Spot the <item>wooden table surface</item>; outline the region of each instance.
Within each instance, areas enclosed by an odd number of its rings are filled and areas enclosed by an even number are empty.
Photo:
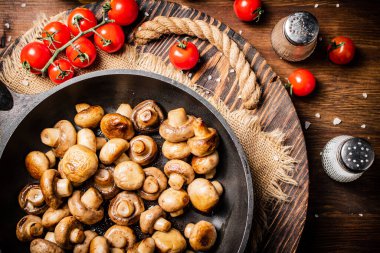
[[[312,97],[293,99],[301,122],[310,121],[311,125],[309,129],[304,131],[307,145],[310,171],[310,195],[307,220],[303,236],[300,243],[299,252],[380,252],[380,170],[380,159],[377,159],[371,169],[355,182],[347,184],[333,182],[324,172],[321,165],[320,154],[324,145],[329,139],[342,134],[347,134],[366,138],[371,142],[380,157],[380,76],[379,64],[380,60],[380,17],[378,13],[380,1],[313,1],[291,0],[286,1],[270,0],[264,1],[265,13],[259,23],[242,23],[233,14],[233,1],[229,0],[187,1],[183,0],[178,2],[205,12],[225,23],[237,31],[258,49],[277,73],[283,78],[287,76],[295,69],[300,67],[307,68],[314,73],[318,81],[318,89]],[[299,10],[311,11],[320,22],[320,42],[314,54],[306,61],[294,64],[283,61],[273,52],[270,42],[270,33],[276,22],[286,15]],[[35,0],[10,1],[0,0],[0,36],[4,30],[4,23],[10,23],[10,29],[5,33],[12,40],[26,31],[40,12],[52,15],[80,4],[72,0],[39,1]],[[337,35],[345,35],[351,37],[357,46],[357,57],[350,66],[337,66],[329,62],[324,51],[328,40]],[[335,117],[339,117],[342,121],[341,125],[333,126],[332,122]],[[368,93],[368,98],[364,98],[362,93]],[[320,113],[321,118],[316,118],[315,113]],[[362,128],[363,123],[366,127]]]

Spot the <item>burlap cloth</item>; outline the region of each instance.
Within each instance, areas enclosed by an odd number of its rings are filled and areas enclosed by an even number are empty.
[[[297,185],[296,181],[292,179],[295,161],[290,155],[290,147],[284,146],[284,135],[279,131],[263,132],[256,118],[244,110],[230,111],[224,103],[215,98],[207,91],[193,83],[188,76],[177,70],[171,65],[164,62],[161,58],[149,53],[141,53],[136,46],[126,45],[121,52],[114,54],[108,54],[98,50],[98,58],[93,66],[84,70],[76,70],[76,75],[81,75],[90,71],[109,69],[134,69],[150,71],[173,79],[192,88],[210,101],[225,118],[235,133],[243,147],[247,156],[252,173],[255,196],[254,216],[251,242],[254,250],[258,244],[266,228],[267,213],[273,205],[273,201],[290,201],[289,197],[280,187],[281,183]],[[1,60],[3,66],[0,72],[0,78],[9,88],[18,93],[35,94],[42,92],[55,86],[49,79],[28,73],[22,69],[19,58],[20,51],[24,45],[36,39],[45,25],[52,20],[57,20],[65,23],[66,13],[61,13],[49,19],[44,16],[34,23],[33,27],[20,38],[12,53]]]

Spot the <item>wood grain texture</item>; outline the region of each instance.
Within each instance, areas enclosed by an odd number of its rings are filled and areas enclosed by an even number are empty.
[[[380,189],[378,185],[380,178],[380,159],[377,158],[372,168],[357,181],[349,184],[340,184],[329,179],[322,169],[319,155],[326,142],[333,137],[342,134],[349,134],[366,138],[374,145],[376,154],[380,154],[380,107],[378,103],[380,96],[380,73],[377,68],[380,59],[379,46],[380,31],[378,11],[380,7],[380,1],[339,1],[340,7],[336,8],[336,1],[312,1],[292,0],[288,1],[264,0],[265,13],[259,23],[242,23],[234,15],[232,9],[233,0],[213,0],[201,1],[183,0],[178,2],[193,7],[223,22],[236,31],[242,31],[242,36],[258,50],[281,77],[287,77],[295,68],[302,67],[310,69],[318,79],[318,91],[310,98],[298,98],[292,99],[302,122],[309,121],[313,124],[305,132],[310,168],[310,195],[306,227],[298,251],[303,252],[380,252]],[[315,14],[320,23],[322,40],[311,58],[301,63],[288,63],[283,61],[273,52],[270,42],[270,33],[276,22],[285,16],[297,10],[306,10]],[[0,0],[0,22],[9,22],[12,29],[6,33],[14,38],[25,32],[40,11],[50,15],[80,5],[76,2],[67,0],[44,1],[26,0],[27,8],[21,8],[21,1],[8,1]],[[352,37],[358,48],[358,56],[350,66],[335,66],[326,59],[325,48],[327,40],[337,35],[346,35]],[[267,252],[273,250],[271,242],[283,239],[280,233],[276,236],[266,235],[267,246],[263,246]],[[278,214],[274,213],[269,219],[272,229],[278,220]],[[332,121],[335,116],[343,120],[342,124],[333,127]],[[277,251],[288,252],[280,244]],[[367,100],[362,97],[363,91],[369,94]],[[285,225],[283,234],[292,230]],[[321,115],[320,119],[313,117],[318,111]],[[365,130],[359,127],[363,124],[367,124]],[[319,3],[319,8],[314,8],[314,3]],[[0,25],[0,35],[4,26]]]

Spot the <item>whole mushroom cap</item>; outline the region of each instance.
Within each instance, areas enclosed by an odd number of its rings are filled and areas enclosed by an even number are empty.
[[[146,200],[151,200],[149,201],[157,200],[162,191],[164,191],[167,187],[167,179],[164,173],[159,169],[155,167],[150,167],[143,169],[143,170],[145,174],[145,179],[142,187],[139,191],[139,193],[140,197]]]
[[[30,253],[64,253],[64,250],[54,243],[51,242],[43,239],[35,239],[31,242],[30,247]]]
[[[184,184],[188,184],[192,182],[195,178],[195,174],[193,168],[187,163],[181,160],[170,160],[165,164],[164,169],[165,174],[169,177],[169,184],[173,189],[177,190],[181,189]]]
[[[114,174],[114,178],[116,185],[120,188],[124,190],[136,190],[140,189],[143,185],[145,178],[145,174],[142,168],[138,163],[131,161],[126,161],[119,164],[115,167]]]
[[[219,143],[219,138],[217,133],[215,129],[213,128],[208,128],[205,124],[201,118],[197,118],[193,123],[192,125],[194,130],[194,137],[188,139],[187,143],[189,146],[193,155],[200,157],[206,156],[214,152],[216,149]]]
[[[68,217],[63,218],[57,225],[54,230],[55,239],[58,246],[59,246],[64,249],[68,249],[69,250],[73,248],[75,244],[79,244],[83,242],[85,239],[85,237],[82,224],[76,219],[72,216],[68,216]]]
[[[181,142],[185,141],[194,136],[194,132],[192,124],[194,120],[194,117],[186,114],[185,108],[179,108],[174,110],[169,111],[168,115],[168,119],[163,122],[160,127],[159,130],[160,135],[166,140],[172,142]]]
[[[211,154],[203,157],[199,157],[193,156],[191,163],[191,165],[194,170],[197,174],[205,174],[207,179],[208,178],[212,178],[214,176],[216,167],[218,165],[219,161],[219,155],[217,151],[216,151]]]
[[[75,183],[80,184],[82,183],[94,175],[98,167],[98,159],[96,153],[84,146],[80,145],[74,145],[67,150],[63,158],[59,164],[59,168],[60,172],[64,174],[66,178]]]
[[[97,151],[97,138],[95,134],[91,129],[87,128],[84,128],[77,132],[77,144],[84,146],[95,152]]]
[[[118,138],[115,138],[111,139],[104,145],[100,151],[99,156],[100,161],[105,165],[109,165],[111,164],[121,156],[129,147],[129,142],[124,139]]]
[[[62,208],[58,209],[54,209],[50,207],[50,208],[46,210],[42,217],[42,225],[46,228],[51,228],[58,224],[62,219],[68,216],[70,216],[70,212],[67,204],[65,204]]]
[[[85,232],[84,230],[85,239],[82,243],[74,245],[73,253],[88,253],[90,249],[90,244],[93,239],[98,236],[96,232],[90,230],[86,230]]]
[[[169,188],[162,192],[158,200],[158,202],[161,208],[167,212],[172,213],[174,213],[181,210],[188,205],[189,201],[189,197],[187,193],[187,192],[182,189],[178,190],[172,189],[174,188]]]
[[[57,158],[58,157],[62,158],[67,150],[72,146],[76,144],[77,139],[77,135],[76,130],[72,124],[72,123],[66,120],[60,120],[54,125],[54,129],[60,130],[59,131],[59,137],[57,141],[57,145],[55,145],[52,149],[52,150]],[[49,133],[50,132],[44,130],[41,134],[41,139],[45,139],[44,135]]]
[[[102,107],[97,105],[93,105],[95,106],[89,106],[88,108],[81,110],[75,115],[74,120],[75,124],[82,128],[96,128],[104,115],[104,111]]]
[[[59,179],[59,175],[58,171],[53,169],[48,169],[50,170],[45,171],[42,176],[40,182],[40,187],[44,197],[46,203],[52,208],[57,209],[62,203],[64,197],[69,197],[72,193],[72,185],[68,179]]]
[[[164,119],[163,113],[161,109],[155,101],[151,100],[145,100],[137,105],[133,110],[131,118],[135,128],[138,132],[143,133],[150,133],[157,132],[160,125]]]
[[[28,184],[21,190],[18,197],[18,201],[20,206],[26,213],[31,214],[38,215],[44,213],[48,208],[48,206],[45,201],[43,194],[39,185],[40,184]]]
[[[31,241],[36,238],[41,237],[43,236],[44,228],[43,229],[41,218],[37,216],[33,215],[27,215],[20,219],[16,226],[16,235],[18,239],[19,240],[23,242]]]
[[[97,236],[91,241],[90,246],[90,253],[106,253],[110,252],[110,249],[106,238],[102,236]]]
[[[107,240],[112,248],[123,249],[127,249],[133,247],[136,241],[136,237],[132,229],[126,226],[114,225],[113,225],[105,232],[104,236]]]
[[[143,166],[150,164],[156,157],[156,156],[158,152],[158,148],[156,143],[152,137],[144,135],[139,135],[130,140],[130,148],[128,154],[131,160]]]
[[[180,142],[174,143],[167,141],[166,140],[163,144],[162,148],[162,152],[164,156],[168,159],[172,160],[173,159],[178,159],[180,160],[185,159],[190,156],[191,152],[189,147],[187,144],[187,142]]]
[[[185,231],[185,237],[189,238],[189,242],[192,248],[197,251],[207,251],[211,249],[215,243],[217,238],[217,233],[215,228],[213,224],[209,222],[202,220],[195,224],[195,225],[191,223],[186,226]]]
[[[191,202],[194,207],[200,211],[205,212],[210,212],[213,207],[218,203],[219,197],[222,193],[222,188],[219,182],[215,181],[212,184],[209,180],[202,178],[197,178],[191,183],[189,185],[187,189]]]
[[[121,191],[120,190],[116,185],[114,181],[114,167],[112,166],[105,166],[101,163],[98,169],[93,178],[93,187],[95,187],[100,193],[104,199],[111,199],[117,194]]]
[[[177,253],[182,252],[186,249],[187,244],[185,239],[179,231],[173,228],[169,232],[165,232],[157,231],[153,234],[152,238],[154,239],[156,246],[159,252],[173,253]]]
[[[108,208],[108,215],[112,221],[119,225],[130,225],[136,223],[139,219],[141,214],[145,209],[144,204],[142,200],[138,195],[133,192],[123,191],[116,195],[111,201]]]
[[[38,179],[42,176],[43,172],[49,169],[49,160],[47,156],[42,152],[38,151],[33,151],[29,153],[28,154],[25,159],[25,165],[28,171],[33,178]]]
[[[109,139],[116,138],[120,138],[124,139],[129,140],[133,137],[135,133],[132,122],[126,117],[117,113],[109,113],[111,114],[106,114],[102,119],[100,123],[100,126],[101,130],[105,136]]]

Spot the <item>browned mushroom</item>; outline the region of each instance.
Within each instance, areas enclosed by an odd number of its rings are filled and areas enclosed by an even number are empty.
[[[200,221],[194,225],[193,223],[189,223],[185,228],[185,229],[184,233],[185,237],[189,239],[189,242],[192,248],[197,251],[207,251],[211,249],[215,243],[217,238],[217,233],[215,228],[213,224],[209,222],[203,220],[201,221]]]
[[[130,141],[130,143],[129,156],[131,160],[143,166],[150,164],[155,158],[158,150],[157,145],[154,139],[149,136],[144,135],[140,135],[135,137]]]
[[[45,234],[45,238],[44,239],[53,243],[56,243],[55,238],[54,232],[48,232]]]
[[[179,231],[173,228],[168,232],[165,232],[157,231],[153,234],[152,238],[153,238],[155,242],[156,248],[160,252],[165,252],[169,253],[182,252],[186,250],[187,244],[185,239]]]
[[[85,239],[82,243],[74,245],[73,253],[89,253],[90,251],[90,246],[91,242],[94,238],[98,236],[96,232],[90,230],[86,230],[85,232],[84,230]]]
[[[17,223],[16,230],[16,235],[18,239],[19,240],[23,242],[31,241],[36,238],[44,236],[43,235],[44,229],[42,225],[42,221],[40,217],[33,215],[27,215],[20,219],[21,220]]]
[[[58,168],[60,173],[65,175],[63,176],[68,179],[72,182],[77,184],[81,184],[95,174],[98,166],[98,158],[96,153],[84,146],[80,145],[74,145],[68,149],[63,158],[59,163],[59,167]]]
[[[197,118],[193,123],[194,135],[195,133],[194,137],[190,138],[187,142],[190,148],[192,154],[199,157],[207,156],[215,151],[217,147],[219,142],[219,138],[215,129],[213,128],[208,128],[204,123],[201,118]]]
[[[140,226],[142,233],[149,234],[153,234],[154,230],[165,232],[169,231],[171,227],[171,223],[167,220],[165,218],[165,213],[161,207],[157,205],[156,205],[141,213],[140,220]]]
[[[52,150],[56,157],[62,158],[67,150],[72,146],[76,144],[77,138],[77,134],[75,129],[73,125],[69,121],[65,120],[61,120],[55,124],[53,128],[48,128],[44,129],[41,133],[41,140],[44,144],[53,148]]]
[[[68,205],[71,213],[76,219],[87,225],[91,225],[96,223],[100,221],[104,216],[104,210],[101,206],[103,201],[102,197],[98,191],[95,188],[91,187],[83,193],[79,190],[75,191],[68,201]]]
[[[68,216],[70,216],[70,212],[67,204],[65,204],[62,208],[58,209],[54,209],[50,207],[43,215],[42,218],[42,225],[46,228],[52,228],[56,226],[62,219]]]
[[[129,104],[123,103],[121,104],[120,104],[116,112],[117,113],[122,115],[130,119],[131,119],[131,118],[133,111],[132,107]]]
[[[169,181],[168,182],[171,187],[176,190],[180,190],[183,186],[183,185],[191,183],[194,179],[195,178],[195,174],[193,168],[187,163],[181,160],[170,160],[165,164],[164,169],[165,174],[169,177]]]
[[[38,179],[42,176],[43,172],[54,166],[55,164],[55,156],[51,157],[51,152],[49,152],[45,154],[43,152],[37,151],[33,151],[29,153],[28,154],[25,159],[25,165],[28,171],[33,178]]]
[[[216,151],[211,154],[203,157],[199,157],[193,156],[191,163],[192,167],[197,174],[201,174],[206,176],[205,177],[206,179],[210,179],[214,177],[216,173],[216,166],[218,165],[219,161],[219,155],[217,151]]]
[[[182,215],[184,212],[184,208],[188,205],[189,201],[189,197],[187,193],[187,192],[182,189],[178,190],[172,189],[174,188],[170,188],[163,191],[158,200],[158,202],[161,208],[167,212],[169,212],[172,217],[176,217]]]
[[[151,100],[145,100],[137,105],[133,110],[131,118],[133,122],[135,129],[139,132],[144,134],[149,133],[157,132],[160,125],[164,119],[163,113],[161,109],[155,101]]]
[[[193,120],[194,122],[194,117],[187,114],[184,108],[180,108],[173,110],[169,111],[168,115],[168,119],[163,122],[160,127],[159,130],[160,135],[166,140],[172,142],[181,142],[185,141],[194,136],[194,131],[192,125]]]
[[[71,250],[76,245],[74,244],[79,244],[83,242],[85,239],[85,235],[84,233],[82,224],[72,216],[69,216],[64,218],[59,222],[55,228],[54,232],[55,238],[57,245],[64,249]]]
[[[30,253],[64,253],[64,249],[63,251],[58,245],[47,240],[41,239],[36,239],[32,241],[30,245]]]
[[[190,151],[189,145],[188,147],[187,142],[182,142],[174,143],[167,141],[166,140],[163,144],[162,148],[162,152],[165,157],[171,160],[172,159],[177,159],[181,160],[185,159],[190,156],[191,152]]]
[[[44,197],[45,201],[48,205],[54,209],[56,209],[63,203],[63,198],[68,197],[72,194],[73,187],[68,179],[60,179],[58,171],[51,169],[44,172],[41,178],[40,183],[40,187]]]
[[[38,215],[43,213],[48,209],[48,205],[46,203],[40,187],[39,184],[28,184],[21,190],[18,197],[18,201],[20,206],[26,213],[31,214]]]
[[[191,183],[189,185],[187,190],[192,204],[197,210],[204,212],[210,212],[213,207],[217,204],[219,200],[219,196],[223,193],[223,188],[219,182],[217,181],[210,182],[209,180],[202,178],[197,178]]]
[[[127,250],[127,253],[154,253],[155,249],[155,242],[153,238],[148,237],[137,243],[131,248]]]
[[[100,193],[105,200],[113,198],[116,194],[120,192],[120,190],[116,185],[114,181],[114,167],[110,166],[105,166],[101,164],[100,164],[99,168],[95,174],[93,178],[94,183],[93,184],[93,185]]]
[[[132,161],[126,161],[119,164],[115,167],[114,174],[114,178],[116,185],[120,188],[124,190],[137,190],[141,188],[143,184],[145,179],[145,175],[143,170],[141,166],[139,164]]]
[[[133,192],[123,191],[114,197],[111,201],[108,208],[108,214],[112,221],[119,225],[130,225],[138,222],[141,214],[145,209],[144,204],[141,198]]]
[[[126,226],[114,225],[113,225],[105,232],[104,237],[105,237],[112,248],[121,249],[125,249],[132,248],[136,241],[136,237],[132,229]]]
[[[143,170],[145,174],[145,179],[142,187],[139,192],[140,197],[146,200],[151,200],[149,201],[157,200],[162,191],[164,191],[167,187],[167,179],[165,175],[162,171],[157,168],[153,167],[149,167],[144,169]]]
[[[109,253],[110,251],[110,249],[106,238],[102,236],[97,236],[91,241],[90,246],[90,253]]]
[[[76,112],[79,113],[79,112],[89,108],[90,106],[90,104],[84,103],[78,103],[80,104],[76,104],[75,107]]]
[[[95,152],[97,151],[97,139],[94,133],[91,129],[87,128],[84,128],[77,132],[77,144],[84,146]]]
[[[94,105],[96,106],[90,106],[86,107],[82,106],[76,106],[77,112],[77,113],[74,118],[74,120],[75,124],[82,128],[96,128],[104,115],[104,111],[102,107],[100,106]]]
[[[99,158],[102,163],[106,165],[110,165],[111,164],[121,156],[129,147],[129,142],[124,139],[118,138],[115,138],[111,139],[104,145],[100,151]]]
[[[96,150],[101,150],[102,147],[107,143],[107,139],[103,137],[96,137]]]
[[[134,130],[131,120],[124,116],[120,114],[116,113],[112,113],[110,114],[106,114],[102,119],[100,125],[101,130],[105,136],[109,139],[116,138],[120,138],[124,139],[129,140],[133,137],[135,133]]]

